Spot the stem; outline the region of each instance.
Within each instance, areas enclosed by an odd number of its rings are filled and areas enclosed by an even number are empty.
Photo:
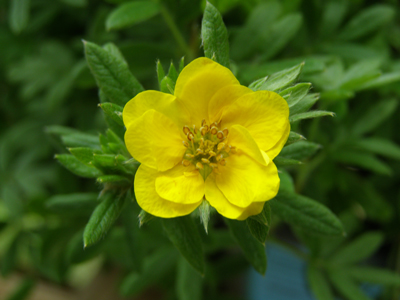
[[[170,13],[165,7],[165,6],[160,3],[161,11],[161,13],[166,23],[173,35],[178,45],[185,54],[189,61],[193,58],[192,52],[185,41],[185,40],[182,35],[174,21]]]

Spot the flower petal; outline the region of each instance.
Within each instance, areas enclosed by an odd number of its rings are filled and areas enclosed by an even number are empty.
[[[190,214],[192,212],[200,205],[201,201],[191,204],[180,204],[168,201],[160,197],[157,193],[155,187],[155,181],[160,172],[144,165],[141,165],[138,170],[135,176],[134,186],[135,188],[135,196],[140,207],[147,212],[155,216],[163,218],[170,218],[182,216]]]
[[[183,135],[175,123],[163,114],[154,110],[149,110],[128,127],[128,128],[125,134],[125,143],[129,152],[136,160],[149,167],[154,168],[160,171],[165,171],[180,163],[186,150],[182,143]]]
[[[218,213],[229,219],[236,219],[241,216],[244,212],[246,208],[239,207],[234,205],[229,202],[221,191],[217,186],[215,180],[215,174],[211,173],[207,178],[205,184],[205,195],[206,199],[210,204],[213,207],[218,211]]]
[[[267,166],[270,161],[268,155],[263,155],[262,151],[261,151],[251,135],[248,130],[244,127],[240,125],[233,125],[230,129],[227,141],[229,144],[236,147],[238,152],[246,154],[251,157],[259,163],[265,166]]]
[[[272,160],[279,154],[286,143],[287,140],[290,133],[290,128],[291,130],[290,124],[288,121],[286,129],[280,140],[271,148],[265,151],[270,159]]]
[[[238,99],[232,104],[224,110],[221,119],[221,126],[228,128],[236,124],[244,126],[250,133],[260,148],[262,150],[266,151],[274,147],[281,139],[286,132],[287,128],[289,113],[289,108],[287,102],[280,96],[274,92],[266,91],[257,91],[257,92],[246,94]]]
[[[180,74],[177,80],[174,93],[177,98],[181,100],[184,105],[187,109],[191,117],[191,124],[199,126],[202,120],[208,118],[208,105],[210,100],[218,90],[228,85],[240,84],[238,81],[229,69],[207,58],[203,57],[193,61],[184,68]]]
[[[187,124],[190,120],[188,113],[183,106],[180,100],[179,100],[174,96],[170,94],[164,93],[157,91],[149,90],[140,93],[128,102],[125,106],[123,110],[123,119],[125,127],[127,128],[137,119],[144,114],[147,110],[153,109],[160,112],[168,117],[178,125],[179,128]]]
[[[230,85],[224,87],[217,91],[211,99],[209,103],[208,111],[209,119],[210,123],[216,122],[219,123],[223,110],[242,96],[249,93],[253,93],[253,91],[247,87],[240,85]]]
[[[191,204],[199,202],[204,197],[204,180],[200,174],[196,169],[191,170],[187,167],[182,166],[182,164],[178,164],[173,168],[165,172],[160,173],[155,182],[155,187],[158,194],[165,199],[176,203],[187,204]]]
[[[223,193],[230,203],[237,206],[245,208],[254,202],[264,202],[274,197],[278,193],[280,181],[276,167],[272,161],[266,166],[261,165],[245,154],[236,153],[226,158],[226,165],[218,167],[221,174],[216,174],[216,183],[218,187]]]
[[[261,213],[263,209],[265,202],[254,202],[246,208],[243,212],[237,219],[238,220],[244,220],[251,216],[257,215]]]

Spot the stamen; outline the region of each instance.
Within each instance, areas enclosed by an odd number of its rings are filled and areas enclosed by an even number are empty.
[[[194,137],[194,136],[189,130],[189,133],[187,135],[188,140],[193,141]]]
[[[229,130],[226,128],[225,128],[221,131],[223,132],[225,137],[227,137],[229,133]]]
[[[231,145],[227,145],[229,146],[225,148],[225,151],[228,153],[231,151],[232,147]]]
[[[196,168],[199,169],[204,169],[203,165],[199,162],[196,164]]]
[[[224,133],[222,131],[218,131],[217,136],[217,138],[222,140],[224,137]]]
[[[200,139],[200,143],[199,147],[203,147],[204,143],[204,138],[202,138]]]
[[[193,125],[193,130],[194,134],[197,134],[197,130],[195,125]]]
[[[233,154],[237,153],[237,151],[236,147],[232,146],[231,147],[231,151],[229,151]]]
[[[220,151],[225,148],[225,143],[219,143],[217,146],[217,150]]]
[[[201,123],[201,126],[205,126],[206,125],[206,121],[204,118]]]
[[[207,128],[205,127],[201,127],[200,130],[201,135],[204,136],[207,132]]]
[[[187,167],[192,163],[188,160],[184,159],[182,161],[182,165],[185,167]]]
[[[188,142],[184,141],[182,141],[183,144],[187,149],[189,146]]]
[[[197,155],[205,153],[204,152],[202,149],[198,148],[197,150],[196,148],[196,153]]]
[[[185,135],[188,135],[188,133],[192,133],[191,132],[188,126],[186,124],[183,128],[183,131]]]
[[[209,151],[208,154],[210,155],[210,159],[212,156],[216,156],[216,153],[213,151]]]
[[[219,163],[220,165],[225,166],[226,164],[226,163],[225,159],[223,159],[219,161]]]
[[[201,161],[206,164],[209,164],[210,162],[208,159],[204,158],[202,158]]]
[[[213,171],[214,172],[217,174],[221,174],[221,173],[218,168],[214,168]]]
[[[213,169],[218,167],[218,164],[214,163],[210,163],[210,167],[214,168]]]
[[[194,158],[194,155],[192,154],[187,153],[186,155],[185,153],[185,157],[190,158]]]
[[[221,154],[219,154],[216,158],[217,162],[218,162],[223,159],[223,155]]]
[[[211,128],[211,133],[212,135],[216,135],[218,131],[217,127],[213,126]]]

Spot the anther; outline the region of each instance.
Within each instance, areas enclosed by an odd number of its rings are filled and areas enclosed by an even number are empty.
[[[204,143],[204,138],[202,138],[200,139],[200,143],[199,147],[203,147]]]
[[[209,164],[210,162],[208,159],[204,158],[202,158],[201,161],[206,164]]]
[[[218,167],[218,164],[214,163],[210,163],[210,167],[214,168],[213,169]]]
[[[201,135],[204,136],[207,132],[207,128],[205,127],[201,127],[200,130]]]
[[[185,135],[188,135],[188,133],[192,133],[191,132],[188,126],[186,124],[183,128],[183,131]]]
[[[194,139],[194,135],[189,131],[189,133],[187,135],[188,140],[192,141]]]
[[[210,155],[210,159],[212,156],[216,156],[216,153],[213,151],[209,151],[208,154]]]
[[[226,164],[226,163],[225,159],[223,159],[219,161],[219,163],[220,165],[225,166]]]
[[[225,148],[225,143],[219,143],[217,146],[217,150],[220,151]]]
[[[201,126],[204,126],[206,124],[206,120],[204,118],[201,123]]]
[[[190,158],[194,158],[194,155],[192,154],[187,153],[186,155],[185,153],[185,157]]]
[[[197,150],[196,148],[196,153],[197,155],[205,153],[204,152],[202,149],[198,148]]]
[[[229,133],[229,130],[226,128],[225,128],[221,131],[223,132],[225,137],[227,137]]]
[[[193,125],[193,130],[194,134],[197,134],[197,130],[195,125]]]
[[[188,160],[184,159],[182,161],[182,165],[185,167],[187,167],[192,163]]]
[[[184,141],[182,141],[183,145],[188,148],[189,146],[188,142]]]
[[[217,127],[213,126],[212,128],[211,126],[211,134],[216,135],[218,131]]]
[[[216,158],[217,162],[218,162],[223,159],[223,155],[221,154],[219,154]]]
[[[217,134],[217,138],[222,140],[224,137],[224,133],[222,131],[218,131]]]
[[[203,169],[204,168],[202,164],[199,162],[196,164],[196,168],[199,169]]]

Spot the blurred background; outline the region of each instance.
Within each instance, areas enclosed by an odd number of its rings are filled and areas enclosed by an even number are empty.
[[[99,133],[104,133],[107,127],[99,103],[98,89],[85,61],[82,39],[101,45],[111,42],[119,47],[131,71],[146,89],[158,89],[156,70],[157,59],[166,69],[172,60],[176,65],[184,55],[186,62],[203,55],[200,38],[201,20],[205,2],[198,0],[127,1],[121,0],[0,0],[0,299],[190,299],[180,285],[179,276],[192,276],[197,299],[323,299],[324,287],[339,299],[400,299],[399,280],[384,273],[371,273],[372,282],[382,280],[381,284],[366,286],[358,283],[350,286],[342,282],[339,274],[320,267],[320,261],[337,261],[340,252],[347,252],[348,271],[356,279],[360,264],[400,273],[400,108],[400,3],[395,0],[368,1],[364,0],[210,0],[220,12],[228,30],[233,71],[243,85],[305,61],[300,81],[311,82],[310,106],[335,112],[336,116],[303,121],[292,129],[305,136],[310,143],[306,151],[295,151],[292,158],[303,161],[304,165],[287,168],[297,192],[321,202],[341,218],[348,235],[344,238],[314,238],[275,219],[270,233],[269,266],[265,279],[250,272],[242,255],[234,247],[227,252],[210,241],[207,259],[210,263],[207,276],[203,279],[187,270],[177,252],[167,247],[157,251],[160,246],[169,243],[158,223],[153,222],[139,231],[136,218],[124,215],[103,241],[83,251],[82,232],[94,208],[100,187],[91,179],[78,178],[54,160],[54,153],[67,153],[67,147],[97,144]],[[131,226],[142,246],[139,253],[131,254],[126,226]],[[233,245],[227,232],[216,230],[203,239],[220,240],[224,246]],[[287,253],[276,245],[283,239],[296,246],[302,253]],[[287,285],[272,284],[278,273]],[[144,268],[140,273],[134,260],[144,260]],[[292,258],[294,263],[278,265]],[[138,215],[139,209],[132,203],[132,208]]]

